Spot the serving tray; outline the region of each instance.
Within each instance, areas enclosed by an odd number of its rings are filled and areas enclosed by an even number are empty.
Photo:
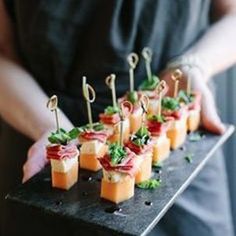
[[[35,235],[44,233],[51,229],[57,235],[147,235],[163,216],[172,205],[177,197],[182,193],[195,177],[218,148],[230,137],[234,130],[234,126],[227,124],[227,129],[224,135],[220,136],[201,131],[202,138],[198,141],[190,141],[189,135],[183,147],[172,152],[169,159],[164,162],[162,167],[153,168],[153,178],[161,179],[161,185],[157,189],[151,190],[135,189],[135,196],[131,199],[120,204],[116,205],[105,200],[100,199],[100,183],[102,172],[96,173],[80,170],[79,182],[68,191],[64,191],[51,188],[50,167],[48,167],[25,184],[20,186],[6,196],[10,211],[9,218],[14,214],[16,225],[12,225],[18,230],[18,233],[23,232],[26,236],[26,229],[31,225],[33,229],[29,235]],[[186,158],[189,154],[193,154],[193,159]]]

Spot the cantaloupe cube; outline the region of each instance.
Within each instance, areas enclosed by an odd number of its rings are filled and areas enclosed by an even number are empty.
[[[99,152],[100,153],[94,154],[90,154],[82,153],[81,151],[80,156],[80,167],[83,169],[85,169],[93,171],[97,171],[101,169],[102,167],[98,159],[99,158],[105,155],[108,149],[108,146],[104,144],[101,148]]]
[[[78,180],[78,162],[77,162],[73,164],[73,165],[68,171],[64,173],[62,172],[58,172],[51,170],[52,183],[52,187],[58,188],[66,190],[70,189]]]
[[[153,160],[152,158],[153,164],[157,164],[165,160],[169,156],[170,152],[170,139],[165,135],[161,135],[161,136],[154,138],[153,151]]]
[[[136,112],[131,113],[129,118],[130,122],[130,133],[136,133],[138,131],[142,124],[142,109],[140,108],[135,111]]]
[[[199,128],[200,122],[200,110],[192,110],[194,111],[190,111],[189,114],[187,121],[187,127],[188,131],[192,132],[197,130]]]
[[[167,131],[167,136],[170,140],[170,145],[173,150],[174,150],[180,147],[185,142],[187,131],[187,127],[186,122],[185,124],[172,128]]]
[[[148,152],[144,154],[143,154],[142,160],[140,164],[139,168],[135,176],[135,183],[137,184],[147,180],[150,179],[152,171],[152,152]]]
[[[103,178],[101,184],[101,198],[108,200],[117,204],[123,201],[130,199],[134,195],[135,179],[134,177],[131,177],[127,175],[127,176],[118,182],[113,183],[108,181]]]

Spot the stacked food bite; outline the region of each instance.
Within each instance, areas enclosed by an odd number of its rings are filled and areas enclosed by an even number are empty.
[[[47,151],[47,157],[51,160],[52,186],[57,188],[68,189],[74,185],[78,179],[78,167],[80,162],[80,168],[95,172],[102,169],[103,177],[101,183],[101,197],[110,201],[117,203],[124,201],[134,196],[135,184],[139,185],[151,179],[152,173],[152,166],[158,165],[168,157],[171,149],[173,150],[178,148],[185,142],[187,131],[191,132],[198,129],[200,122],[200,112],[201,94],[197,91],[192,91],[190,78],[188,81],[186,90],[179,90],[179,82],[183,77],[182,73],[178,68],[172,72],[172,78],[175,88],[173,94],[168,93],[168,86],[165,81],[160,81],[158,77],[152,74],[151,67],[152,51],[148,48],[144,48],[142,54],[146,64],[147,76],[139,87],[138,92],[134,88],[134,71],[137,65],[139,59],[137,54],[132,53],[126,58],[130,67],[129,71],[130,87],[128,92],[122,97],[117,100],[115,85],[116,76],[112,74],[107,77],[105,81],[112,94],[112,104],[105,108],[104,112],[99,115],[99,122],[93,122],[91,108],[91,104],[95,101],[96,95],[94,90],[87,82],[85,77],[83,77],[83,95],[87,104],[88,120],[88,124],[82,126],[74,129],[68,132],[59,127],[57,108],[57,96],[51,97],[47,105],[51,111],[55,112],[57,127],[56,131],[51,134],[49,138],[50,144],[46,147]]]

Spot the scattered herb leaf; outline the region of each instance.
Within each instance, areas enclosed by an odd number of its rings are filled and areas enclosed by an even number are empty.
[[[193,142],[197,142],[201,140],[204,136],[204,134],[202,134],[199,132],[194,132],[196,133],[191,133],[189,136],[189,141]]]
[[[186,157],[185,155],[185,159],[188,163],[192,163],[193,161],[193,157],[194,155],[190,153],[190,155],[189,153]]]
[[[73,129],[69,132],[67,132],[63,129],[61,128],[55,132],[52,132],[50,136],[48,138],[49,142],[53,144],[60,144],[65,145],[70,141],[73,139],[74,139],[75,133],[76,131],[75,130],[76,128]]]
[[[151,80],[149,79],[144,80],[139,87],[140,90],[150,90],[150,91],[154,90],[157,86],[160,80],[159,79],[157,76],[153,75]]]
[[[145,189],[155,189],[160,186],[161,182],[159,179],[151,179],[144,181],[138,184],[137,185],[138,188]]]

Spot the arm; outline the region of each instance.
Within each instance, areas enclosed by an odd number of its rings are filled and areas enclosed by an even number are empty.
[[[0,0],[0,114],[2,118],[15,128],[36,142],[29,151],[28,156],[28,160],[24,167],[25,180],[26,180],[41,169],[47,161],[46,160],[44,152],[44,146],[47,142],[46,133],[55,129],[55,123],[54,118],[50,111],[46,108],[47,96],[33,78],[21,65],[14,48],[14,36],[10,20],[4,8],[3,0]],[[72,129],[72,124],[61,111],[60,118],[61,126],[66,129]]]
[[[179,68],[184,72],[185,78],[184,80],[180,81],[180,88],[186,88],[186,79],[191,78],[193,90],[199,90],[202,94],[202,121],[205,128],[215,133],[223,133],[225,129],[218,115],[213,95],[208,87],[207,83],[211,77],[233,65],[236,61],[236,33],[235,29],[236,21],[236,0],[212,0],[211,9],[212,16],[216,21],[200,39],[197,43],[190,48],[186,53],[175,59],[168,65],[168,69],[162,73],[162,79],[166,80],[169,85],[174,84],[171,80],[171,70],[175,68]],[[170,92],[173,92],[173,86],[170,86]]]

